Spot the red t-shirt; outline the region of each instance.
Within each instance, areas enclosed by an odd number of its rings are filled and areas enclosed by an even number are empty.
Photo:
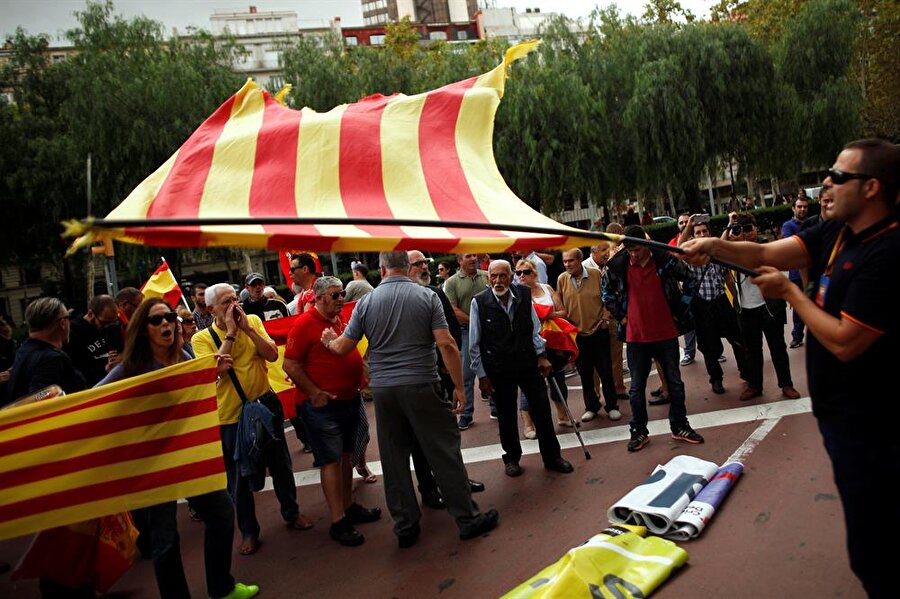
[[[321,341],[322,332],[327,328],[333,328],[340,336],[345,326],[340,316],[335,323],[328,320],[314,307],[298,317],[288,336],[285,351],[285,357],[299,362],[306,374],[316,386],[325,391],[336,395],[338,400],[349,400],[357,398],[364,379],[362,358],[356,348],[344,356],[335,355],[324,347]],[[299,406],[310,397],[297,386],[296,402]]]
[[[642,267],[630,261],[627,271],[628,305],[627,310],[626,342],[650,343],[676,338],[678,334],[663,289],[662,283],[656,271],[656,261],[652,258]]]
[[[668,242],[668,245],[675,247],[677,247],[680,236],[680,233],[674,236],[673,239]]]

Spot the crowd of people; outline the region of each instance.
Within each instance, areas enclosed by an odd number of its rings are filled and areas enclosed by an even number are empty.
[[[280,300],[259,272],[246,275],[240,295],[229,283],[192,286],[193,312],[126,287],[115,296],[94,296],[83,315],[74,316],[58,298],[38,298],[25,309],[29,336],[18,349],[9,344],[9,323],[0,318],[0,346],[6,402],[55,384],[69,394],[203,356],[214,356],[218,367],[217,397],[228,490],[187,499],[193,517],[205,523],[206,582],[210,597],[251,597],[259,588],[235,582],[230,572],[234,526],[240,533],[239,554],[252,555],[262,546],[253,497],[269,472],[286,527],[304,531],[314,526],[298,505],[282,405],[269,386],[266,365],[278,359],[278,349],[263,322],[299,314],[287,339],[283,368],[296,387],[297,416],[290,421],[304,448],[312,454],[330,516],[329,536],[345,547],[365,543],[358,526],[381,519],[381,508],[360,506],[353,498],[353,468],[368,482],[376,480],[364,463],[369,430],[363,398],[373,398],[386,501],[400,549],[412,547],[419,539],[421,511],[409,467],[411,457],[423,505],[446,509],[455,519],[461,539],[472,539],[499,525],[497,510],[481,511],[471,496],[485,486],[469,478],[460,450],[461,434],[475,424],[476,389],[498,427],[506,476],[522,476],[520,418],[525,438],[537,440],[544,468],[564,476],[575,469],[562,455],[556,432],[575,425],[562,403],[567,401],[566,371],[573,356],[546,344],[536,306],[550,319],[566,319],[577,329],[575,366],[583,391],[582,423],[605,415],[612,422],[623,418],[620,400],[630,408],[628,452],[637,452],[650,443],[646,391],[654,361],[663,385],[651,393],[650,405],[668,404],[671,438],[693,445],[705,440],[689,423],[681,369],[691,365],[699,348],[713,393],[725,393],[723,338],[729,343],[744,386],[739,400],[750,401],[763,395],[763,336],[767,342],[782,396],[797,400],[784,337],[788,304],[794,317],[790,348],[801,347],[808,327],[809,381],[815,410],[845,508],[852,567],[874,597],[884,590],[890,570],[861,514],[876,480],[897,470],[897,442],[867,431],[873,405],[890,417],[897,409],[878,388],[878,381],[898,349],[894,267],[898,254],[897,146],[870,140],[848,145],[824,180],[820,218],[808,223],[806,197],[797,197],[780,241],[762,244],[755,220],[750,213],[732,213],[721,237],[714,237],[703,215],[680,214],[673,245],[683,254],[648,248],[642,225],[609,223],[606,231],[625,235],[622,242],[598,240],[587,257],[576,247],[560,254],[524,251],[494,258],[468,252],[434,266],[437,285],[432,285],[432,262],[420,250],[383,252],[379,256],[380,283],[372,287],[367,264],[353,262],[351,282],[320,274],[310,254],[293,255],[290,266],[293,301]],[[187,596],[173,501],[134,512],[163,597]],[[251,409],[272,437],[270,448],[251,460],[242,440]],[[709,261],[718,257],[761,272],[753,278]],[[40,583],[46,596],[76,596],[47,578]],[[357,302],[348,320],[343,314],[347,301]]]

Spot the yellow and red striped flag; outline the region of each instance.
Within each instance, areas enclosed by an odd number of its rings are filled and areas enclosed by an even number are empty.
[[[215,359],[209,356],[87,391],[0,411],[0,540],[221,489],[226,485],[217,411]]]
[[[288,108],[250,81],[216,110],[161,167],[148,177],[102,221],[69,224],[67,235],[84,235],[74,248],[81,247],[96,237],[110,237],[121,241],[164,247],[238,246],[276,249],[297,248],[320,252],[359,252],[416,249],[444,252],[503,252],[538,248],[590,246],[594,241],[581,230],[563,225],[528,206],[507,186],[495,163],[493,152],[494,117],[503,94],[510,65],[536,48],[537,40],[510,47],[502,63],[488,72],[420,94],[373,95],[323,113]]]
[[[144,284],[140,289],[146,298],[151,297],[162,297],[170,306],[175,307],[182,296],[182,292],[177,281],[171,271],[167,262],[163,258],[162,263],[159,267]]]

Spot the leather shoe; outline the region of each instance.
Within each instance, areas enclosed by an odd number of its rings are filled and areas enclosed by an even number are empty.
[[[345,515],[349,522],[353,524],[360,524],[373,522],[379,520],[382,514],[382,510],[378,507],[366,508],[354,502],[345,511]]]
[[[505,464],[505,474],[510,477],[517,477],[521,475],[523,471],[517,462],[512,462],[512,461]]]
[[[711,382],[712,391],[716,394],[725,394],[725,389],[721,380],[717,380]]]
[[[748,386],[741,394],[738,399],[741,401],[747,401],[753,399],[762,395],[761,391],[755,388]]]
[[[786,387],[782,388],[782,392],[783,396],[789,399],[800,399],[800,394],[795,388],[791,386]]]
[[[398,534],[398,544],[401,549],[411,548],[417,542],[421,531],[419,523],[415,523],[408,531]]]
[[[499,521],[499,512],[495,509],[491,509],[482,514],[483,517],[480,523],[474,527],[464,532],[460,532],[460,540],[469,540],[488,532],[496,527]]]
[[[329,532],[331,538],[343,546],[358,546],[364,543],[365,537],[354,528],[348,517],[344,516],[340,521],[332,523]]]
[[[552,470],[561,473],[572,473],[574,469],[571,463],[561,457],[557,457],[553,462],[545,463],[544,467],[548,470]]]
[[[664,394],[657,397],[654,397],[648,400],[648,404],[652,406],[664,405],[670,403],[670,398]]]
[[[470,479],[468,481],[471,493],[479,493],[484,491],[485,487],[484,483]]]
[[[438,490],[435,489],[422,495],[422,504],[436,510],[445,509],[445,503],[441,494]]]

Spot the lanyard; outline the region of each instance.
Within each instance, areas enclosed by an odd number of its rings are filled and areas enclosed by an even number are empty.
[[[834,245],[827,264],[824,274],[825,277],[830,277],[835,260],[838,254],[842,251],[845,244],[844,235],[846,230],[846,226],[842,228]]]

